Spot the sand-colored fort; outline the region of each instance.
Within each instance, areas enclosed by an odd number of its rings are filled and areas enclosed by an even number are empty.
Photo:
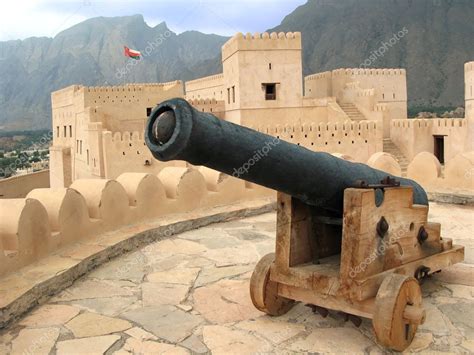
[[[96,87],[71,86],[52,93],[52,125],[54,132],[50,167],[51,187],[64,187],[81,178],[116,178],[122,173],[131,171],[157,174],[166,165],[183,165],[174,163],[165,164],[154,160],[144,144],[143,129],[148,115],[157,103],[172,97],[184,97],[198,109],[215,114],[219,117],[287,140],[313,150],[349,155],[356,161],[365,162],[376,152],[387,151],[395,155],[403,169],[420,152],[430,152],[443,164],[459,154],[472,150],[468,143],[473,141],[474,97],[473,90],[474,62],[465,65],[466,119],[407,120],[407,72],[403,69],[339,69],[302,77],[301,36],[299,32],[289,33],[237,34],[222,46],[223,73],[201,78],[183,83],[179,81],[157,84],[129,84],[124,86]]]
[[[303,77],[301,34],[289,33],[237,34],[222,47],[223,72],[183,83],[179,81],[153,84],[129,84],[122,86],[92,87],[73,85],[52,93],[52,118],[53,140],[50,150],[50,186],[45,186],[43,172],[41,182],[34,176],[6,180],[0,186],[0,214],[5,217],[0,223],[0,327],[10,324],[36,304],[44,302],[47,297],[69,286],[72,281],[113,257],[160,239],[212,223],[269,211],[274,208],[275,192],[204,167],[194,167],[179,161],[165,163],[155,160],[145,144],[143,134],[148,115],[157,104],[169,98],[183,97],[200,111],[213,113],[221,119],[244,125],[315,151],[329,152],[344,159],[360,162],[398,176],[403,175],[416,180],[433,196],[440,193],[444,196],[455,194],[471,201],[474,194],[474,61],[465,64],[465,118],[445,119],[407,119],[407,74],[404,69],[339,69]]]

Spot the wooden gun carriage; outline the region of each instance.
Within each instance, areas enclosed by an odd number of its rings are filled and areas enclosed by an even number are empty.
[[[251,298],[256,308],[270,315],[276,316],[286,313],[297,300],[314,306],[313,309],[326,316],[328,309],[341,311],[347,314],[371,319],[376,337],[380,344],[398,351],[404,350],[412,341],[418,326],[424,322],[425,318],[419,279],[464,259],[464,247],[452,245],[452,240],[440,237],[440,224],[427,222],[428,206],[412,204],[412,189],[408,187],[385,187],[383,203],[377,207],[375,203],[375,189],[347,188],[344,194],[344,212],[342,220],[333,219],[319,214],[309,206],[284,193],[278,193],[276,251],[265,256],[258,262],[251,278],[250,287]]]

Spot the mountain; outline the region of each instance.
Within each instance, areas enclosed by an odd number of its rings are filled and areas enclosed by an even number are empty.
[[[303,41],[303,66],[305,75],[345,67],[357,67],[362,63],[369,63],[368,67],[399,67],[407,69],[409,106],[426,108],[463,106],[464,63],[474,59],[474,0],[310,0],[284,18],[280,25],[267,31],[301,31]],[[148,26],[141,15],[108,18],[100,17],[89,19],[62,32],[53,38],[30,38],[23,40],[0,42],[0,128],[9,129],[45,128],[50,126],[50,92],[72,84],[97,85],[112,85],[127,82],[161,82],[179,79],[189,80],[221,71],[220,48],[228,37],[189,31],[179,34],[170,31],[164,22],[154,27]],[[131,67],[122,53],[124,45],[142,51],[144,59]],[[371,60],[370,55],[397,35],[395,44],[388,46],[384,54]]]
[[[407,72],[409,106],[430,108],[444,106],[455,107],[464,105],[464,63],[474,60],[474,1],[470,0],[310,0],[285,17],[280,25],[268,31],[302,31],[304,74],[308,74],[346,67],[358,67],[365,62],[369,67],[388,68],[405,68]],[[371,61],[370,55],[382,46],[384,42],[388,43],[385,53]],[[391,38],[394,44],[390,46]]]
[[[0,42],[0,129],[34,129],[50,127],[50,93],[71,84],[96,85],[114,85],[130,82],[163,82],[179,79],[188,80],[221,71],[221,62],[215,59],[220,55],[220,47],[227,41],[228,37],[191,31],[184,32],[178,35],[168,29],[165,22],[149,28],[141,15],[130,16],[109,18],[101,17],[89,19],[62,32],[53,38],[30,38],[23,40]],[[123,45],[142,51],[143,59],[132,64],[123,54]]]

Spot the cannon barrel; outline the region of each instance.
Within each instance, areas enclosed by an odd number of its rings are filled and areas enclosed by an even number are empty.
[[[222,120],[209,113],[199,112],[183,99],[170,99],[154,108],[148,120],[145,135],[146,143],[155,158],[162,161],[177,160],[184,160],[194,165],[202,165],[239,178],[291,195],[308,204],[342,215],[344,189],[354,186],[359,179],[369,184],[379,184],[389,174],[363,164],[346,161],[323,152],[315,152],[299,146],[236,124]],[[427,195],[421,186],[412,180],[396,177],[401,186],[412,186],[414,203],[428,205]]]

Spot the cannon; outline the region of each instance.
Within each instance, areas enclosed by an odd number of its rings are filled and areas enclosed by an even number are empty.
[[[324,316],[331,310],[341,312],[358,326],[362,317],[371,319],[378,343],[401,352],[411,343],[418,327],[425,319],[420,284],[427,276],[464,259],[464,247],[453,244],[450,239],[440,238],[440,224],[428,222],[428,197],[422,186],[409,179],[392,176],[364,164],[345,161],[327,153],[314,151],[218,118],[209,113],[199,112],[183,99],[171,99],[160,104],[150,113],[145,132],[145,142],[155,158],[162,161],[183,160],[194,165],[202,165],[277,191],[277,227],[275,252],[264,256],[257,264],[250,280],[250,296],[256,308],[270,315],[277,316],[286,313],[296,301],[305,302],[314,311]]]

